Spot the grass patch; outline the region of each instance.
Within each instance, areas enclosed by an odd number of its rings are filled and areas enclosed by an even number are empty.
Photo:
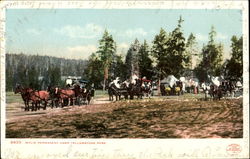
[[[13,92],[6,92],[6,103],[22,103],[23,102],[22,98],[20,94],[16,94]]]

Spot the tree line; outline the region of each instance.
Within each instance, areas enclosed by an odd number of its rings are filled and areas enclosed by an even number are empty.
[[[62,76],[83,76],[84,72],[84,68],[85,68],[87,63],[86,60],[78,60],[59,58],[48,56],[28,55],[22,54],[6,54],[6,91],[13,91],[13,90],[17,84],[22,85],[26,87],[31,87],[35,89],[46,89],[50,85],[54,86],[56,85],[61,86],[65,86],[65,80],[62,80]]]
[[[96,83],[105,85],[106,81],[114,79],[116,77],[120,77],[123,79],[128,79],[130,75],[131,65],[132,58],[137,58],[141,77],[145,76],[149,79],[156,79],[160,80],[169,75],[173,75],[178,78],[182,76],[195,76],[201,81],[209,82],[209,76],[222,76],[229,80],[242,80],[243,72],[243,38],[235,36],[231,37],[231,58],[223,62],[223,51],[224,47],[223,44],[216,42],[216,32],[214,27],[212,25],[209,34],[208,44],[204,44],[200,52],[198,49],[198,43],[194,34],[192,32],[186,40],[183,33],[182,22],[184,21],[181,16],[176,27],[173,31],[168,32],[163,28],[161,28],[158,34],[154,38],[150,47],[147,41],[145,40],[140,44],[140,48],[137,57],[133,57],[131,53],[133,48],[130,47],[125,57],[117,52],[116,47],[116,43],[111,34],[110,35],[106,29],[102,37],[99,41],[99,47],[97,52],[92,53],[88,61],[88,64],[85,72],[86,78]],[[193,60],[195,56],[198,61],[196,67],[194,67]]]
[[[131,63],[136,62],[139,68],[140,77],[145,77],[152,80],[160,80],[169,75],[173,75],[178,78],[182,76],[188,77],[195,76],[201,81],[209,82],[209,76],[223,76],[229,80],[242,80],[243,72],[243,38],[235,36],[231,37],[231,58],[223,62],[223,44],[216,42],[216,30],[212,25],[209,34],[208,44],[204,44],[201,50],[198,49],[198,43],[194,34],[192,33],[185,39],[182,26],[183,20],[181,16],[175,29],[168,32],[163,28],[161,28],[150,44],[145,40],[140,43],[136,38],[134,43],[139,43],[139,49],[136,56],[132,55],[133,50],[132,43],[125,56],[117,51],[117,45],[112,35],[106,29],[102,37],[99,41],[98,51],[92,53],[87,60],[74,60],[45,56],[17,54],[6,54],[6,90],[12,90],[16,84],[21,84],[26,86],[30,85],[34,88],[39,89],[43,89],[49,85],[65,85],[64,81],[61,80],[61,76],[79,76],[94,83],[96,88],[104,88],[107,83],[117,77],[120,77],[122,80],[129,79],[131,75]],[[193,59],[195,56],[198,61],[194,68]]]

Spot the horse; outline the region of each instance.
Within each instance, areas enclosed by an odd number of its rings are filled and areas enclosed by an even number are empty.
[[[24,102],[25,108],[24,107],[25,111],[29,111],[29,95],[27,91],[27,88],[23,88],[22,86],[18,85],[15,89],[14,93],[16,93],[14,94],[20,93],[22,98]]]
[[[233,82],[229,81],[224,81],[224,83],[223,81],[221,85],[224,95],[229,97],[229,96],[233,97],[235,93],[235,84],[234,86]]]
[[[90,104],[91,99],[93,98],[95,94],[95,91],[94,87],[91,87],[90,91],[88,88],[88,93],[86,97],[87,97],[87,104]]]
[[[71,89],[61,89],[57,87],[54,89],[55,93],[54,91],[55,95],[59,98],[59,103],[61,103],[61,107],[63,107],[67,105],[68,105],[68,101],[70,101],[70,105],[73,105],[73,101],[75,97],[75,91]]]
[[[125,81],[121,83],[120,94],[123,95],[125,100],[128,99],[129,93],[129,83],[126,79]]]
[[[39,90],[41,91],[34,90],[30,88],[29,88],[26,90],[28,94],[28,98],[32,101],[32,111],[35,110],[40,109],[40,105],[38,106],[39,103],[43,101],[44,103],[44,108],[42,109],[46,110],[46,107],[48,102],[49,96],[49,92],[48,92],[44,90]]]
[[[81,89],[80,85],[77,84],[73,85],[73,89],[70,89],[74,91],[75,97],[76,98],[75,103],[76,104],[80,105],[81,104],[80,100],[82,97],[82,87]]]
[[[113,98],[114,95],[116,97],[116,101],[120,100],[121,96],[120,89],[119,91],[120,87],[119,85],[119,87],[113,82],[111,82],[108,87],[109,100],[111,101],[115,100]]]
[[[220,85],[221,86],[217,86],[213,84],[211,86],[210,84],[210,89],[209,93],[212,99],[213,97],[214,101],[215,99],[219,99],[220,100],[222,98],[223,94],[222,86]]]
[[[129,89],[130,99],[134,99],[135,94],[139,100],[139,97],[141,100],[143,95],[142,88],[142,83],[139,79],[135,79],[135,83],[132,83],[132,81],[129,85]]]
[[[149,81],[146,82],[143,82],[141,88],[142,86],[142,90],[143,96],[149,97],[149,99],[152,93],[152,89],[151,82]]]
[[[59,102],[60,98],[59,94],[54,93],[57,91],[55,91],[56,87],[51,87],[50,85],[47,89],[47,90],[49,93],[50,98],[51,102],[51,107],[52,109],[55,105],[56,109],[59,105]]]
[[[78,101],[78,105],[80,105],[82,102],[82,100],[85,104],[85,101],[87,105],[91,103],[90,102],[92,98],[93,96],[94,98],[94,93],[95,91],[93,87],[90,89],[84,88],[86,87],[82,88],[78,89],[80,88],[77,86],[79,88],[76,88],[74,89],[76,94],[75,97],[76,95],[76,100]]]

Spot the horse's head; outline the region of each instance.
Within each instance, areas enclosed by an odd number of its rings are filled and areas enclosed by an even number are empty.
[[[20,85],[17,85],[14,92],[15,94],[23,92],[22,91],[22,89]]]
[[[82,90],[80,86],[81,85],[75,84],[73,90],[74,91],[76,96],[77,96],[82,93]],[[83,87],[83,89],[84,89],[84,88]]]
[[[47,88],[47,90],[49,93],[53,91],[52,85],[51,87],[50,84]]]

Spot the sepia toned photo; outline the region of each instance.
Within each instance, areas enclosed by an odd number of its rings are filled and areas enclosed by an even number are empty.
[[[248,103],[248,87],[246,83],[248,71],[248,55],[245,51],[246,45],[244,12],[240,7],[220,9],[212,7],[208,9],[200,8],[175,8],[112,7],[111,3],[97,8],[98,4],[76,4],[64,1],[65,8],[57,3],[45,4],[34,3],[32,7],[18,8],[12,6],[4,8],[4,43],[4,52],[1,51],[1,76],[1,83],[1,99],[4,95],[1,105],[3,130],[1,136],[9,149],[4,149],[6,158],[16,158],[21,156],[29,158],[35,158],[17,150],[22,145],[29,147],[36,146],[64,146],[66,150],[50,153],[46,151],[36,158],[162,158],[201,157],[234,157],[247,156],[249,136],[245,133],[250,129],[244,125],[248,119],[245,113],[249,112]],[[149,141],[166,144],[169,142],[194,143],[195,151],[184,148],[177,151],[169,145],[167,149],[154,147],[149,154]],[[226,141],[222,150],[219,146],[204,148],[202,152],[198,152],[200,138],[209,145],[209,140],[219,144],[222,141]],[[144,152],[134,152],[130,154],[128,150],[135,146],[134,141],[136,144],[146,142]],[[124,143],[124,148],[116,149],[109,148]],[[82,145],[88,149],[80,151]],[[185,153],[175,155],[185,149]],[[21,2],[21,6],[30,5]],[[75,8],[74,6],[92,6]],[[73,146],[77,147],[78,151],[74,151]],[[106,147],[100,150],[101,144]],[[16,147],[12,151],[11,145]],[[130,4],[137,6],[141,4]],[[53,7],[42,7],[53,5]],[[107,149],[113,152],[104,151]]]

